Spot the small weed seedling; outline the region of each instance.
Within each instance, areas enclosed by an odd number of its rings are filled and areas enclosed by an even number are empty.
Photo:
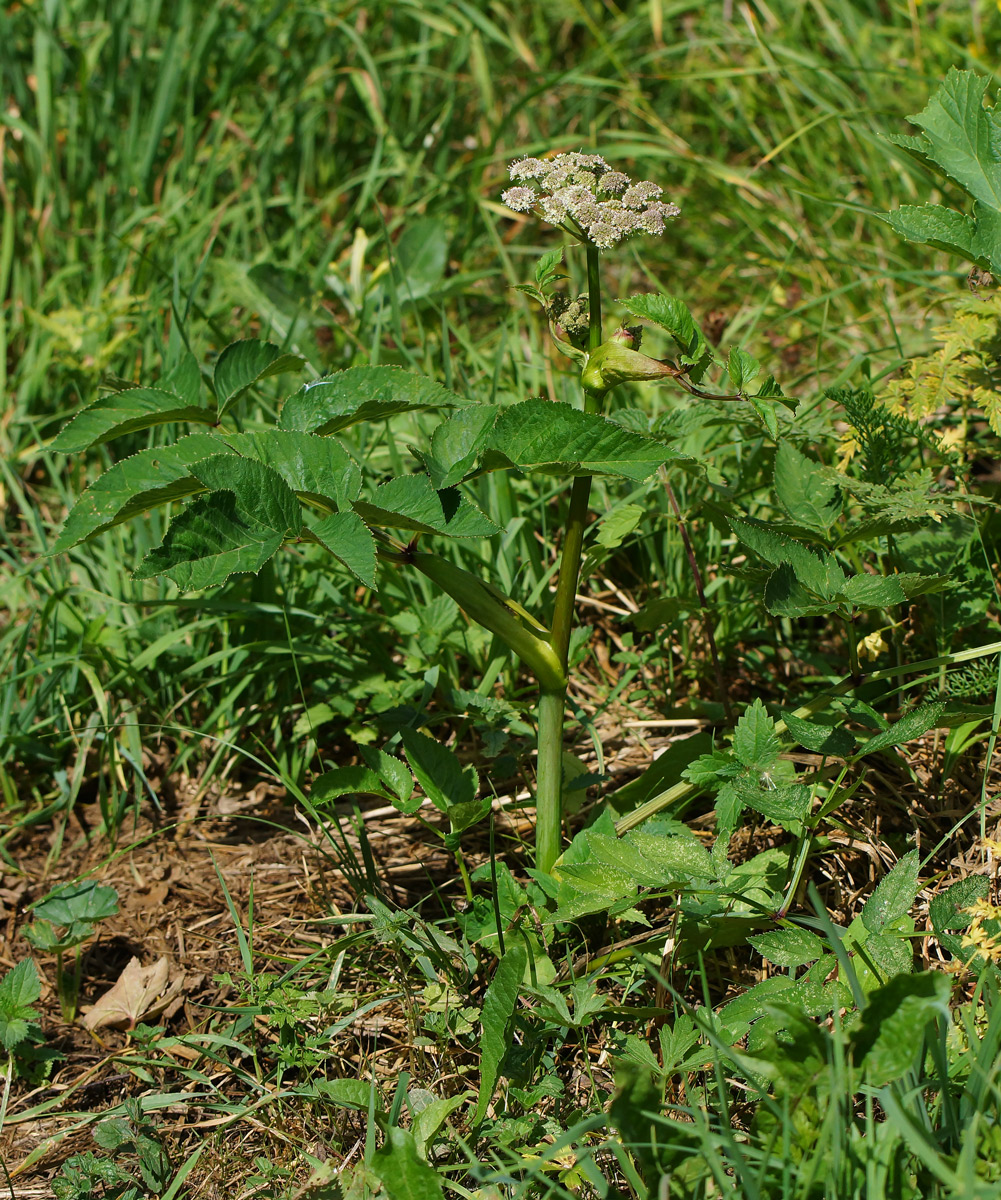
[[[62,885],[34,906],[35,921],[23,931],[24,936],[34,948],[44,953],[54,954],[56,958],[57,987],[63,1019],[69,1023],[75,1019],[79,995],[82,967],[82,944],[94,934],[98,922],[118,912],[118,895],[114,888],[87,881],[83,883]],[[67,968],[64,958],[67,951],[76,949],[71,968]]]

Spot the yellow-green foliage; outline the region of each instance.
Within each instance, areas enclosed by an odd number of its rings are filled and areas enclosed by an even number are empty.
[[[969,425],[982,413],[995,433],[1001,434],[1001,294],[974,294],[958,302],[947,322],[932,331],[941,347],[927,355],[912,360],[906,373],[888,383],[878,398],[892,411],[914,420],[933,418],[939,423],[943,444],[966,452],[974,450],[969,444]]]

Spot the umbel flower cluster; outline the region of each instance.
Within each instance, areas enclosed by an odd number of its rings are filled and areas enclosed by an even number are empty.
[[[544,219],[601,249],[606,249],[633,235],[663,233],[666,220],[679,215],[679,207],[661,200],[662,187],[650,181],[633,182],[624,173],[613,170],[600,155],[571,152],[557,155],[550,159],[526,158],[514,162],[510,168],[510,178],[518,184],[502,193],[502,201],[515,211],[529,212],[537,208]]]

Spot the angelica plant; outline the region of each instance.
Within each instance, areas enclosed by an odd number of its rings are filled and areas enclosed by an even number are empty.
[[[236,341],[203,369],[188,350],[178,352],[156,385],[128,387],[100,397],[71,419],[51,447],[72,454],[142,430],[181,424],[199,429],[166,444],[152,434],[150,447],[115,463],[89,487],[69,514],[51,552],[62,552],[152,508],[180,503],[162,541],[136,566],[135,579],[166,577],[184,591],[218,587],[234,575],[258,572],[287,543],[320,546],[363,587],[378,593],[386,569],[418,570],[456,601],[467,617],[496,636],[539,684],[536,866],[548,873],[560,853],[563,729],[569,666],[568,655],[593,476],[642,483],[668,464],[694,465],[663,439],[625,428],[601,413],[610,389],[627,382],[670,380],[707,401],[746,399],[749,417],[774,438],[777,428],[774,380],[749,391],[759,365],[736,348],[721,365],[684,304],[668,295],[635,296],[620,302],[625,312],[667,330],[676,348],[674,359],[654,359],[639,351],[639,326],[621,327],[604,337],[600,256],[628,238],[661,234],[680,211],[652,181],[633,182],[596,154],[570,153],[515,161],[504,199],[513,211],[538,214],[570,238],[544,255],[527,290],[544,305],[553,339],[580,374],[578,405],[531,398],[504,405],[480,402],[450,390],[431,378],[395,367],[361,365],[310,380],[285,397],[275,426],[236,427],[233,413],[263,380],[304,370],[303,360],[261,340]],[[569,505],[559,537],[557,583],[550,607],[536,612],[434,548],[439,539],[490,538],[500,527],[475,502],[468,485],[484,472],[500,470],[563,477],[570,482]],[[436,413],[440,418],[411,466],[378,478],[356,460],[345,434],[360,422],[381,427],[400,413]],[[415,806],[402,761],[380,751],[344,775],[319,780],[318,795],[373,792],[407,812]],[[409,761],[424,791],[449,818],[448,842],[462,871],[459,838],[489,807],[450,786],[457,767],[446,754],[436,760],[449,778],[439,785]],[[565,254],[583,251],[588,290],[577,297],[559,291],[558,265]],[[726,394],[704,390],[707,372],[721,366],[730,380]]]

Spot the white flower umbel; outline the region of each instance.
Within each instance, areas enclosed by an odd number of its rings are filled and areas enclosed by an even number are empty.
[[[662,187],[650,181],[632,182],[624,173],[612,170],[602,156],[572,152],[557,155],[551,159],[524,158],[510,165],[510,177],[517,185],[502,193],[502,201],[517,212],[538,211],[545,220],[564,229],[581,240],[604,250],[631,236],[642,234],[662,235],[667,220],[680,214],[678,206],[661,200]]]

